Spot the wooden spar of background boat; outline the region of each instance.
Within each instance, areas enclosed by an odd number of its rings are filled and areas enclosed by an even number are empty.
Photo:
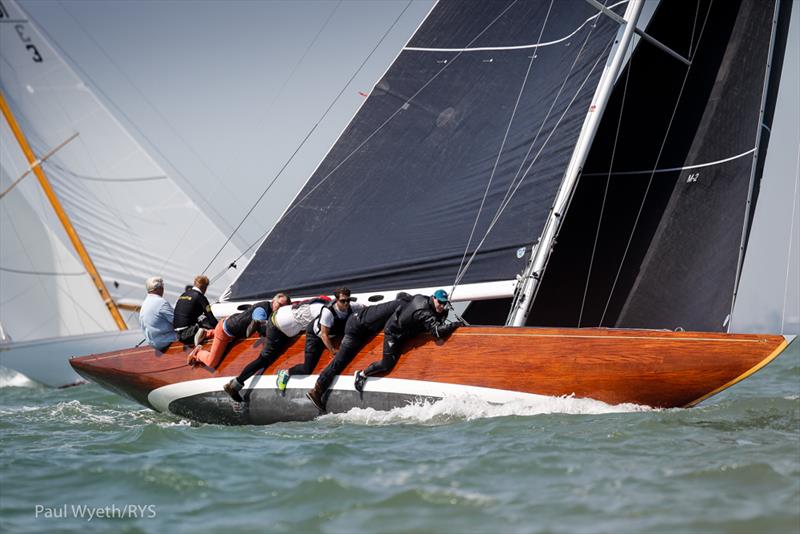
[[[771,123],[791,2],[785,0],[667,1],[659,5],[634,51],[629,49],[642,1],[619,2],[606,8],[595,2],[463,2],[440,0],[226,293],[222,316],[283,290],[293,296],[327,294],[342,284],[350,287],[362,303],[394,298],[394,290],[370,294],[376,288],[448,288],[454,301],[471,301],[463,316],[475,324],[506,324],[510,327],[465,327],[441,345],[422,337],[409,347],[389,376],[368,381],[362,400],[352,387],[352,372],[380,357],[381,338],[374,339],[340,375],[327,406],[334,412],[357,406],[387,409],[414,399],[470,394],[494,403],[535,395],[573,395],[613,403],[635,403],[658,407],[690,406],[739,381],[774,359],[788,345],[784,336],[727,334],[746,246]],[[185,349],[174,346],[165,355],[146,348],[75,359],[70,363],[82,375],[153,408],[208,422],[259,423],[313,418],[318,412],[303,396],[316,376],[292,378],[285,396],[275,391],[274,373],[301,360],[302,339],[249,384],[245,404],[232,403],[221,386],[254,358],[260,348],[245,340],[234,347],[216,370],[188,368]]]
[[[0,11],[0,163],[0,365],[19,371],[37,382],[54,387],[70,385],[80,379],[68,364],[69,356],[129,347],[141,339],[135,312],[142,297],[142,281],[156,273],[165,279],[170,300],[177,297],[196,274],[197,265],[208,260],[204,244],[225,242],[225,236],[206,214],[141,147],[59,54],[14,0],[1,0]]]
[[[784,336],[673,332],[649,330],[464,327],[439,344],[425,335],[411,345],[389,376],[368,379],[362,396],[354,389],[352,374],[382,356],[382,335],[370,341],[332,386],[327,403],[328,412],[345,412],[355,407],[384,410],[399,407],[416,400],[433,400],[449,396],[472,396],[494,403],[530,399],[537,395],[591,398],[611,404],[631,403],[664,408],[691,406],[749,376],[778,356],[788,343]],[[304,396],[318,375],[291,377],[285,392],[279,392],[274,381],[278,370],[303,362],[304,337],[298,338],[280,358],[245,385],[243,405],[233,402],[221,387],[257,356],[262,344],[253,338],[236,343],[216,369],[186,366],[187,349],[176,342],[165,354],[148,347],[72,359],[71,365],[84,377],[155,410],[172,413],[201,422],[231,424],[268,424],[282,421],[307,420],[319,416],[317,408]],[[330,360],[327,351],[313,372],[318,374]]]

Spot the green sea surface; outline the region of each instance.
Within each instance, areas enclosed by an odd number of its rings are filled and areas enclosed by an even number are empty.
[[[493,406],[468,396],[412,405],[387,412],[360,409],[311,421],[251,428],[201,425],[143,408],[91,384],[60,390],[43,388],[5,370],[0,381],[0,532],[509,532],[624,533],[655,532],[800,533],[800,344],[794,343],[784,354],[756,375],[692,409],[651,410],[629,405],[616,407],[586,399],[548,398],[538,402]]]

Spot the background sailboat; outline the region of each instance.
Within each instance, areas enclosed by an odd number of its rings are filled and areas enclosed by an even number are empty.
[[[169,295],[173,300],[209,258],[209,251],[223,243],[226,237],[125,131],[116,120],[51,47],[15,3],[3,1],[0,32],[0,88],[13,118],[2,121],[2,187],[4,191],[31,166],[23,155],[21,143],[27,143],[38,158],[60,146],[41,166],[59,201],[87,251],[115,305],[131,309],[143,298],[142,282],[147,276],[164,275]],[[2,364],[49,385],[65,385],[77,378],[67,364],[67,357],[87,351],[109,350],[134,344],[141,338],[134,312],[124,312],[136,330],[120,333],[126,326],[115,322],[63,228],[32,175],[15,186],[2,200],[1,288],[0,317],[5,340],[1,348]],[[25,141],[18,141],[10,130],[10,121],[17,122]]]

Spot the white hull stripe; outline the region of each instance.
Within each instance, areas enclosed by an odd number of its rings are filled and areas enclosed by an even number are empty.
[[[557,44],[569,40],[583,28],[587,24],[600,16],[599,13],[588,18],[571,33],[559,39],[551,41],[532,44],[497,47],[452,48],[436,48],[414,47],[406,47],[403,49],[409,51],[430,52],[446,52],[459,53],[470,52],[493,51],[506,51],[513,50],[534,49]],[[624,0],[609,7],[611,9],[628,1]]]
[[[754,148],[740,154],[716,161],[700,164],[682,167],[678,167],[662,169],[654,169],[634,171],[614,172],[610,173],[615,176],[649,174],[653,174],[696,169],[720,164],[744,157],[755,152],[757,148]],[[604,172],[584,173],[583,176],[605,176],[609,174],[609,171]]]
[[[487,402],[500,404],[523,399],[534,401],[545,399],[547,396],[506,390],[426,381],[380,377],[367,379],[364,390],[370,392],[392,393],[402,395],[441,398],[448,396],[475,396]],[[150,392],[148,396],[148,402],[160,412],[167,412],[171,402],[184,398],[209,393],[221,392],[224,385],[234,377],[218,377],[182,382],[161,387]],[[259,375],[248,380],[245,385],[245,389],[257,389],[272,390],[276,389],[276,375]],[[305,375],[290,378],[286,389],[299,389],[308,390],[313,388],[319,375]],[[353,376],[338,376],[331,385],[331,390],[355,390]]]

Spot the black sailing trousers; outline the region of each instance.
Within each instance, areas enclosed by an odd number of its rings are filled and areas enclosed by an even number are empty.
[[[242,384],[257,372],[273,363],[276,358],[281,355],[289,344],[290,338],[287,336],[270,321],[268,321],[266,335],[266,345],[262,350],[258,358],[248,364],[237,378],[237,381]]]
[[[306,339],[304,357],[304,362],[291,367],[288,372],[290,376],[311,374],[319,361],[321,355],[326,348],[321,338],[314,333],[313,320],[306,330]]]
[[[344,336],[336,355],[329,365],[321,372],[316,384],[323,391],[328,389],[335,376],[339,375],[342,371],[364,345],[374,334],[359,321],[354,318],[346,323]]]
[[[397,362],[401,352],[404,339],[400,336],[395,335],[388,333],[384,333],[383,355],[382,360],[371,363],[363,372],[365,376],[374,376],[388,373],[393,369]]]

